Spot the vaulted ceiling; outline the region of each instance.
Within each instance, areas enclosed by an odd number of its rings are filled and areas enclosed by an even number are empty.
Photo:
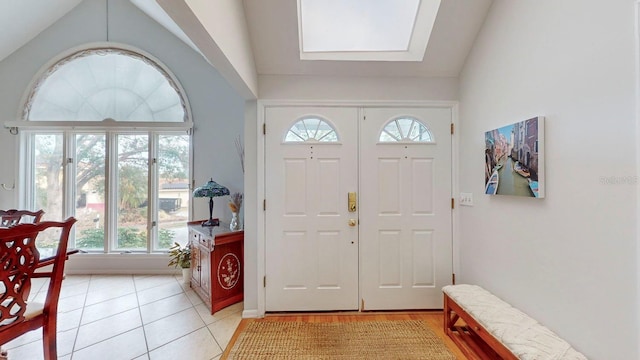
[[[318,61],[300,60],[297,21],[297,0],[243,0],[244,12],[257,75],[329,75],[370,76],[418,76],[422,77],[443,76],[458,76],[469,52],[489,10],[492,0],[442,0],[430,40],[423,61],[416,62],[366,61]],[[30,0],[0,1],[0,23],[3,29],[0,33],[0,61],[25,44],[81,2],[83,0],[60,0],[52,1]],[[131,2],[195,49],[199,50],[184,32],[180,29],[154,0],[130,0]]]
[[[419,62],[359,61],[317,61],[299,60],[299,49],[296,0],[244,0],[245,12],[258,74],[321,75],[380,76],[458,76],[491,4],[491,0],[443,0],[439,10],[423,61]]]

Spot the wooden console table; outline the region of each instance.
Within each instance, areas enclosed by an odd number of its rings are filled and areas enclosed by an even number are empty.
[[[202,221],[188,222],[189,242],[191,249],[191,265],[192,275],[190,286],[211,309],[211,314],[225,307],[243,300],[244,242],[244,231],[230,231],[228,223],[220,222],[220,226],[209,227],[201,225]]]

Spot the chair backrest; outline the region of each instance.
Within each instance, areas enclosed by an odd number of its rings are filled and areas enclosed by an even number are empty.
[[[34,211],[24,210],[11,209],[9,210],[0,210],[0,227],[10,227],[20,223],[39,223],[41,219],[44,214],[43,210]]]
[[[56,231],[59,236],[59,241],[51,272],[37,272],[38,277],[50,277],[49,287],[43,311],[56,313],[64,270],[64,264],[67,256],[66,252],[70,231],[76,219],[71,217],[63,222],[46,221],[35,224],[18,224],[8,228],[0,228],[0,265],[2,269],[0,273],[0,332],[7,331],[11,327],[25,321],[25,313],[31,285],[31,280],[38,265],[40,256],[36,244],[36,238],[43,230]]]

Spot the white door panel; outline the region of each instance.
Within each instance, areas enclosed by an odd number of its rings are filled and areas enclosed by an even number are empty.
[[[425,309],[442,307],[442,286],[450,283],[452,270],[451,245],[451,141],[450,131],[451,115],[449,108],[402,109],[384,108],[377,109],[367,108],[361,129],[360,233],[361,293],[365,310],[396,309]],[[379,135],[386,123],[401,114],[419,120],[428,127],[434,138],[432,143],[403,141],[395,142],[379,142]]]
[[[327,108],[284,107],[266,109],[267,132],[266,137],[266,194],[268,210],[266,214],[266,311],[353,310],[358,308],[358,228],[349,226],[349,218],[357,218],[357,214],[347,212],[347,193],[357,191],[357,108]],[[324,119],[333,124],[339,136],[338,142],[286,142],[284,137],[290,127],[299,119],[310,115]]]

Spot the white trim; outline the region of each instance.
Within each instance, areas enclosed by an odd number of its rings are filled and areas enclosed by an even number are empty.
[[[257,310],[244,310],[248,314],[254,314],[258,317],[264,317],[266,312],[266,290],[263,286],[263,278],[266,274],[266,258],[265,247],[266,225],[266,214],[262,207],[262,202],[265,197],[265,154],[265,136],[262,130],[265,123],[266,109],[270,107],[357,107],[361,108],[374,107],[378,108],[421,107],[429,108],[438,107],[443,107],[451,109],[451,122],[457,127],[459,112],[459,103],[455,101],[371,101],[367,100],[361,101],[354,100],[338,101],[288,100],[257,100],[258,114],[256,121],[257,143],[257,185],[257,202],[256,206],[257,216],[256,248],[257,254],[257,272],[256,277],[258,289],[257,294]],[[451,149],[452,163],[451,169],[452,173],[452,198],[458,191],[458,165],[459,161],[458,140],[457,134],[453,132]],[[458,212],[457,207],[452,213],[452,224],[453,228],[452,235],[452,269],[455,274],[459,268],[459,256],[456,252],[459,246]]]
[[[460,173],[459,166],[459,137],[458,133],[459,109],[459,104],[457,103],[451,107],[451,121],[454,128],[454,132],[451,139],[451,178],[452,182],[451,187],[451,195],[454,200],[455,205],[452,214],[452,270],[453,274],[458,274],[460,267],[460,233],[459,216],[460,203],[457,194],[459,194],[459,179],[458,174]]]
[[[265,103],[271,103],[268,101],[257,100],[257,109],[258,115],[256,119],[257,148],[256,175],[257,180],[256,187],[257,191],[256,212],[256,242],[257,282],[257,313],[258,317],[264,317],[266,310],[266,289],[263,285],[263,280],[266,276],[266,258],[265,246],[266,224],[266,214],[263,208],[263,202],[266,198],[265,186],[266,182],[265,165],[265,135],[262,130],[265,123],[266,109]]]
[[[150,254],[122,254],[118,253],[110,254],[88,254],[80,253],[69,257],[65,264],[65,272],[69,274],[178,274],[179,269],[168,267],[169,257],[166,253],[162,254],[158,253]]]
[[[635,43],[635,90],[636,134],[635,138],[636,146],[636,219],[640,212],[640,187],[639,183],[640,173],[640,1],[636,0],[635,5],[634,37]],[[636,300],[640,298],[640,246],[636,246],[636,253]],[[640,328],[640,312],[636,307],[636,314],[635,325],[636,331]],[[636,243],[640,245],[640,222],[636,222]],[[640,342],[638,342],[636,352],[640,354]]]
[[[99,129],[114,130],[141,131],[169,131],[182,130],[186,131],[193,128],[193,122],[137,122],[115,121],[36,121],[15,120],[11,121],[5,121],[4,128],[14,128],[32,130],[81,130],[98,131]]]
[[[265,316],[263,315],[261,316],[258,311],[254,309],[255,310],[244,310],[242,313],[242,318],[261,318]]]

